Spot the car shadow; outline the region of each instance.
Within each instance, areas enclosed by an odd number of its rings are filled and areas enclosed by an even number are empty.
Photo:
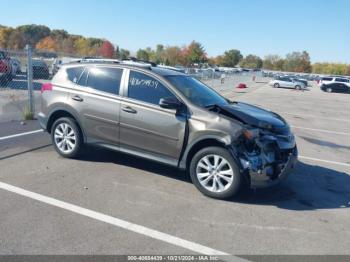
[[[238,196],[227,202],[237,202],[242,204],[275,206],[282,209],[302,211],[307,210],[350,208],[350,174],[315,165],[299,162],[294,170],[290,175],[287,180],[273,187],[261,189],[255,189],[245,190]],[[178,170],[178,169],[151,161],[120,153],[101,148],[94,147],[85,151],[78,160],[93,162],[103,162],[126,166],[142,170],[166,177],[179,180],[188,183],[192,183],[190,178],[187,172]]]
[[[113,163],[117,165],[121,165],[154,173],[161,176],[172,178],[188,183],[192,183],[189,175],[185,172],[174,167],[152,161],[145,159],[122,153],[117,152],[110,150],[98,147],[91,146],[87,146],[87,150],[86,150],[80,155],[79,160],[84,161],[94,162]]]
[[[350,208],[350,189],[349,185],[350,181],[350,174],[338,171],[328,168],[301,162],[298,163],[295,169],[290,175],[286,181],[276,186],[268,188],[244,191],[238,198],[233,200],[241,203],[259,205],[266,205],[275,206],[282,209],[305,211],[308,210],[346,208]]]

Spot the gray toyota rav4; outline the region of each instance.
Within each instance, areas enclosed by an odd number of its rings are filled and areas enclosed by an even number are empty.
[[[285,120],[277,114],[246,103],[230,101],[196,79],[179,72],[143,63],[128,63],[122,61],[113,63],[85,62],[63,65],[50,84],[44,84],[41,91],[41,111],[38,116],[41,126],[51,134],[53,144],[57,152],[63,157],[74,158],[83,150],[84,144],[91,144],[160,162],[188,171],[195,186],[204,194],[213,198],[226,199],[235,195],[246,185],[254,188],[274,185],[285,178],[297,162],[297,149],[294,136]]]

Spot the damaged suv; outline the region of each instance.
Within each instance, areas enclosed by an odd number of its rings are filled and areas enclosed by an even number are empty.
[[[54,147],[61,156],[69,158],[77,157],[83,149],[84,144],[96,145],[167,164],[188,171],[195,186],[204,194],[213,198],[226,199],[236,195],[240,189],[247,185],[254,188],[273,185],[285,178],[297,161],[297,147],[289,126],[283,118],[277,114],[245,103],[231,101],[221,96],[215,91],[198,80],[179,72],[140,62],[118,61],[107,63],[92,61],[63,65],[50,83],[42,86],[41,111],[38,116],[41,126],[51,134]]]

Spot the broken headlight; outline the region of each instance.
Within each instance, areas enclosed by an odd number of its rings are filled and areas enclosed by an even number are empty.
[[[258,137],[259,137],[259,129],[244,129],[242,133],[243,133],[243,137],[247,139],[248,140],[253,140]]]

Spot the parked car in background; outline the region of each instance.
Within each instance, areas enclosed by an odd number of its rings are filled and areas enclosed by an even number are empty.
[[[335,83],[344,83],[348,85],[350,85],[350,80],[349,78],[341,77],[323,77],[318,81],[318,85],[321,86],[325,84],[328,85],[326,84]]]
[[[295,138],[288,123],[278,114],[241,102],[230,101],[208,86],[192,77],[176,71],[140,63],[104,63],[77,63],[63,65],[50,83],[43,84],[41,92],[41,111],[38,116],[41,127],[50,133],[55,150],[63,157],[74,158],[81,152],[84,144],[92,144],[170,165],[188,171],[195,186],[204,194],[213,198],[226,199],[235,195],[246,185],[254,188],[271,186],[283,180],[293,168],[297,160],[297,150]]]
[[[293,80],[292,78],[288,77],[278,77],[270,82],[269,84],[274,87],[277,88],[283,87],[286,88],[293,88],[299,90],[304,89],[306,88],[305,84],[299,81]]]
[[[42,60],[34,60],[32,61],[33,71],[33,78],[36,79],[49,79],[50,77],[49,69],[46,63]]]
[[[10,58],[7,52],[3,51],[0,50],[0,83],[1,85],[5,85],[12,80],[12,67],[11,65]]]
[[[329,93],[333,92],[346,93],[350,93],[350,85],[346,84],[347,83],[335,82],[331,82],[333,83],[326,84],[322,84],[321,86],[321,90],[322,90]]]
[[[306,88],[308,85],[308,81],[307,80],[295,77],[292,77],[291,79],[297,82],[300,82],[304,84]]]

